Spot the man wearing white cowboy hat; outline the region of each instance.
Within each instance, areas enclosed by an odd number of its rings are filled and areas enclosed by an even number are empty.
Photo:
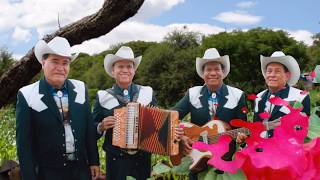
[[[271,121],[279,118],[290,112],[287,107],[283,106],[272,105],[268,100],[272,97],[277,96],[289,102],[298,102],[302,103],[303,107],[302,111],[308,115],[310,115],[310,98],[309,94],[291,86],[295,85],[298,81],[300,76],[300,70],[299,66],[297,62],[292,56],[286,55],[280,51],[276,51],[270,57],[260,56],[261,66],[261,70],[268,88],[257,95],[258,96],[255,101],[254,118],[255,121],[260,121],[264,120],[260,118],[259,114],[265,112],[269,113],[272,116],[267,120]]]
[[[95,139],[95,131],[86,87],[82,81],[67,79],[70,67],[70,62],[77,57],[71,54],[71,50],[70,45],[66,39],[61,37],[56,37],[47,43],[41,39],[36,45],[34,49],[35,56],[42,66],[44,78],[34,83],[20,89],[17,96],[16,115],[16,125],[17,152],[20,164],[22,180],[34,180],[38,179],[45,180],[87,180],[98,177],[99,173],[99,156],[97,146]]]
[[[246,104],[244,92],[237,88],[226,85],[223,83],[223,79],[227,76],[230,70],[229,55],[221,56],[215,48],[211,48],[206,50],[202,58],[196,58],[196,70],[199,76],[204,80],[205,84],[202,86],[196,86],[189,89],[184,97],[177,103],[173,109],[179,111],[179,118],[181,119],[190,112],[191,116],[191,123],[201,126],[214,119],[218,119],[223,121],[226,123],[233,119],[241,119],[246,120]],[[182,135],[182,141],[187,152],[191,150],[191,145],[192,143],[188,137]],[[233,140],[230,145],[233,147],[224,157],[226,159],[231,159],[233,152],[234,154],[235,144]],[[189,179],[197,179],[197,174],[190,174]]]
[[[105,141],[102,148],[106,151],[106,174],[108,180],[119,180],[126,179],[127,176],[132,176],[139,180],[144,180],[151,176],[151,154],[141,151],[128,151],[112,145],[112,133],[116,120],[113,114],[113,110],[124,106],[129,102],[138,102],[144,106],[151,105],[155,105],[156,101],[152,87],[139,85],[132,82],[133,78],[142,58],[141,56],[135,58],[132,49],[126,46],[121,46],[115,54],[109,54],[105,56],[104,65],[105,70],[110,77],[114,78],[115,82],[112,88],[98,91],[96,102],[93,112],[94,121],[96,122],[98,139],[105,133]]]

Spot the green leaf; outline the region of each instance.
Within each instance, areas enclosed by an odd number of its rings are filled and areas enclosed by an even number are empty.
[[[315,68],[316,75],[314,79],[315,84],[316,83],[320,83],[320,65],[317,65]]]
[[[136,180],[134,177],[130,176],[126,176],[126,180]]]
[[[170,172],[171,168],[170,167],[166,165],[161,162],[158,162],[153,168],[153,173],[154,175],[158,175]]]
[[[301,102],[297,101],[295,101],[293,105],[293,108],[298,108],[303,107],[303,104]]]
[[[312,139],[316,137],[319,137],[320,135],[320,118],[315,114],[311,114],[309,118],[309,126],[308,137]]]
[[[181,159],[183,160],[181,161],[180,165],[176,166],[175,165],[172,169],[172,172],[179,175],[185,175],[189,174],[190,170],[189,172],[189,167],[192,163],[192,159],[188,156],[185,157]]]
[[[225,172],[222,174],[218,174],[214,171],[217,169],[213,168],[209,168],[209,170],[202,172],[198,174],[198,179],[201,180],[214,180],[212,179],[219,180],[245,180],[246,178],[242,171],[240,170],[239,170],[234,174],[229,173]]]

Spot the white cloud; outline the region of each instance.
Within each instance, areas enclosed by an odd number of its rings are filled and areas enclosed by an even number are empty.
[[[246,8],[250,8],[254,7],[257,3],[252,1],[244,1],[242,2],[241,2],[235,5],[237,6],[237,7],[245,9]]]
[[[95,0],[91,1],[85,0],[42,0],[40,1],[36,0],[32,0],[16,1],[15,3],[9,2],[6,0],[0,0],[0,5],[1,9],[0,14],[0,32],[9,29],[19,26],[22,28],[35,29],[39,33],[39,37],[41,37],[45,34],[50,33],[58,29],[58,15],[59,15],[61,27],[75,21],[83,17],[91,14],[97,11],[103,4],[104,0]]]
[[[310,46],[311,44],[312,46],[313,41],[312,37],[313,35],[314,34],[306,30],[297,30],[295,31],[288,31],[289,35],[295,39],[295,40],[304,42],[305,44]]]
[[[12,54],[13,59],[18,61],[19,60],[24,56],[26,55],[23,54]]]
[[[160,15],[163,11],[165,11],[169,10],[173,7],[181,3],[184,3],[185,0],[145,0],[145,1],[142,6],[139,10],[137,14],[132,18],[135,21],[145,21],[152,17]]]
[[[225,29],[216,26],[212,26],[207,24],[198,24],[194,23],[190,24],[173,24],[166,26],[162,26],[147,24],[141,22],[135,21],[126,21],[114,29],[106,35],[98,38],[83,42],[81,45],[77,45],[72,47],[73,52],[79,52],[77,51],[84,52],[90,54],[96,54],[101,52],[107,49],[112,45],[120,43],[139,40],[146,41],[153,41],[158,42],[162,41],[165,35],[174,30],[184,28],[182,27],[187,26],[189,31],[194,31],[202,33],[206,35],[209,34],[214,34],[225,31]]]
[[[56,1],[48,0],[26,0],[22,1],[18,0],[0,0],[0,5],[1,9],[0,14],[0,32],[6,30],[19,26],[23,28],[35,28],[39,34],[39,38],[58,29],[58,14],[60,21],[60,25],[63,26],[73,22],[98,11],[102,6],[105,0],[94,0],[90,1],[86,0],[54,0]],[[136,21],[144,21],[151,17],[160,15],[164,11],[168,10],[177,5],[184,2],[186,0],[146,0],[133,19]]]
[[[225,12],[221,13],[214,17],[212,18],[222,22],[227,23],[242,25],[246,25],[255,24],[259,23],[262,19],[262,17],[258,16],[256,16],[249,14],[246,12],[238,11],[234,12],[230,11],[232,12]]]
[[[32,35],[31,34],[30,30],[24,29],[18,26],[17,28],[16,26],[12,35],[12,39],[16,41],[18,41],[29,42],[31,38]]]

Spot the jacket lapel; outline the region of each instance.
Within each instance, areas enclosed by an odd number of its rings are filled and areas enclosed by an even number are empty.
[[[259,109],[258,114],[259,114],[265,111],[267,99],[268,97],[269,90],[266,91],[266,92],[262,94],[261,99],[258,103],[258,111]]]
[[[199,98],[202,106],[203,112],[204,113],[208,114],[207,115],[207,118],[208,116],[210,121],[211,118],[209,112],[208,96],[207,89],[206,85],[204,86],[203,86],[200,93],[200,97]]]
[[[75,103],[76,95],[77,97],[77,93],[78,92],[74,91],[75,87],[69,80],[66,80],[67,89],[68,93],[68,105],[69,120],[73,119],[77,119],[73,117],[76,117],[77,115],[77,111],[73,110],[75,107],[74,108]]]
[[[216,116],[220,118],[223,116],[223,109],[225,108],[223,108],[227,102],[229,100],[226,98],[229,94],[227,87],[223,84],[221,87],[220,93],[221,92],[220,96],[218,98],[218,105],[217,109]]]
[[[285,89],[281,90],[281,92],[277,95],[275,95],[281,98],[281,99],[285,99],[287,98],[289,94],[289,90],[288,85]],[[276,115],[279,111],[282,106],[275,106],[271,114],[271,117],[270,119],[274,119],[272,117],[276,117]]]
[[[39,89],[39,93],[44,95],[41,99],[48,107],[48,108],[62,123],[62,118],[57,106],[57,105],[50,91],[49,92],[49,88],[44,79],[42,79],[40,80]]]

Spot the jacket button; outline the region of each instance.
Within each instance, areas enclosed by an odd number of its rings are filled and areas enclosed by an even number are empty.
[[[63,166],[66,166],[68,164],[64,163]]]
[[[65,147],[65,144],[61,145],[64,147]]]

